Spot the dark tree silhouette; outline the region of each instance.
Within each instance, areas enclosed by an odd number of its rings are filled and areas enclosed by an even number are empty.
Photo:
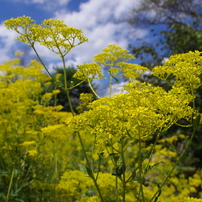
[[[79,103],[79,98],[81,93],[92,93],[92,92],[87,82],[84,82],[74,88],[69,90],[70,98],[75,112],[78,112],[76,108],[79,106],[80,102]],[[56,105],[62,105],[64,108],[63,107],[62,111],[66,111],[71,112],[70,107],[67,101],[67,97],[66,93],[62,87],[59,87],[52,81],[51,85],[49,87],[49,91],[51,91],[56,88],[60,90],[60,92],[61,93],[57,94],[57,100]],[[68,67],[67,69],[66,67],[67,81],[67,86],[70,87],[77,84],[82,81],[72,77],[78,71],[73,67]],[[64,69],[59,67],[55,67],[54,70],[56,71],[52,74],[54,78],[56,74],[62,74],[59,80],[60,80],[61,83],[64,83]],[[54,105],[54,101],[53,98],[50,102],[50,105]],[[94,87],[95,89],[95,86]]]

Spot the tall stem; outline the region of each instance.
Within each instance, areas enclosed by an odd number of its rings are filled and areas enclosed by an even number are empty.
[[[142,143],[140,131],[139,127],[138,126],[138,130],[139,138],[138,145],[139,149],[138,147],[139,154],[137,155],[139,155],[138,159],[139,169],[139,181],[140,185],[139,194],[138,193],[139,197],[138,197],[139,199],[142,198],[142,202],[145,202],[143,188],[143,181],[142,170],[143,172],[142,165],[142,152],[141,154],[142,150]]]
[[[154,144],[153,144],[151,149],[149,153],[148,161],[145,167],[144,173],[145,175],[149,166],[150,161],[151,162],[153,151],[154,153],[155,148],[160,136],[162,131],[159,131],[155,140]]]
[[[96,98],[100,98],[100,96],[96,93],[91,84],[89,78],[88,81],[89,86],[94,94],[98,97]]]
[[[12,184],[14,175],[14,168],[11,175],[11,177],[9,185],[7,194],[6,198],[6,202],[10,201],[9,200],[9,197]]]
[[[123,191],[122,196],[123,198],[123,202],[127,201],[126,200],[125,198],[126,190],[126,184],[125,169],[125,163],[124,152],[124,148],[123,139],[122,137],[121,144],[121,157],[123,165],[123,177],[122,181]]]
[[[82,147],[82,151],[86,160],[87,165],[90,170],[91,170],[92,174],[92,176],[91,177],[98,192],[100,197],[101,201],[104,202],[104,200],[102,196],[101,192],[97,183],[97,179],[95,178],[93,173],[92,170],[91,165],[88,159],[83,143],[80,133],[78,131],[78,135],[81,147]],[[65,89],[67,96],[68,102],[70,106],[70,110],[71,110],[73,116],[75,115],[74,112],[70,98],[68,89],[67,84],[67,80],[66,67],[64,57],[62,57],[62,59],[64,70],[64,83]]]
[[[40,62],[43,66],[49,75],[54,81],[55,79],[48,70],[44,63],[43,62],[41,58],[35,48],[33,44],[31,47],[32,47],[34,51],[37,56],[37,58],[38,58]]]
[[[196,120],[192,121],[193,127],[193,131],[189,140],[184,150],[179,157],[169,173],[162,183],[159,188],[153,196],[149,202],[153,202],[152,201],[157,195],[161,190],[161,189],[164,185],[168,179],[171,175],[174,170],[180,161],[181,159],[184,155],[188,149],[192,141],[194,136],[197,129],[198,124],[199,124],[199,119],[197,124],[197,122],[198,121]],[[193,108],[195,111],[195,100],[193,100]],[[191,90],[192,96],[194,96],[194,91],[192,87]],[[197,119],[198,119],[199,118],[195,118]],[[196,123],[193,122],[195,121]],[[193,119],[193,117],[191,118]]]
[[[112,95],[112,76],[110,74],[110,80],[109,93],[109,97],[113,96]]]
[[[181,154],[177,160],[175,164],[172,168],[168,175],[167,176],[164,180],[162,184],[160,185],[159,189],[158,189],[150,200],[149,202],[153,202],[152,201],[156,196],[159,192],[160,190],[164,185],[168,179],[171,175],[174,170],[183,156],[186,152],[191,143],[193,138],[196,131],[196,129],[194,129],[190,138],[187,145],[186,146],[184,150]]]
[[[84,156],[85,157],[88,168],[91,169],[92,172],[91,165],[89,161],[86,153],[85,150],[82,140],[80,133],[78,131],[78,135],[79,139],[82,149]],[[101,192],[97,183],[96,178],[95,179],[93,172],[91,178],[92,179],[97,190],[99,194],[101,201],[104,202],[104,200],[102,196]]]
[[[68,88],[67,85],[67,79],[66,66],[65,61],[63,56],[62,58],[64,73],[64,89],[66,93],[68,101],[72,115],[74,116],[74,112],[71,101]]]

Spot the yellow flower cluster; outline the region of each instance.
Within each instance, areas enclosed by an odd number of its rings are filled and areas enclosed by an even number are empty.
[[[116,45],[109,45],[108,47],[102,50],[103,52],[94,56],[94,60],[98,62],[101,65],[109,68],[109,74],[116,76],[120,76],[123,75],[128,79],[131,81],[140,76],[144,71],[148,70],[148,69],[142,66],[134,64],[127,63],[128,60],[134,59],[134,56],[131,54],[129,54],[129,51],[120,47]]]
[[[130,64],[126,62],[129,60],[134,59],[133,55],[128,53],[129,51],[120,47],[116,45],[109,45],[109,46],[101,51],[103,52],[94,56],[94,61],[96,61],[97,62],[87,63],[82,65],[78,65],[78,71],[74,76],[74,77],[82,80],[89,79],[98,79],[105,78],[103,74],[102,73],[102,67],[107,67],[110,75],[117,76],[121,76],[123,75],[131,81],[132,81],[141,75],[144,71],[148,70],[147,68],[136,64]]]
[[[184,200],[181,201],[183,202],[202,202],[202,199],[193,198],[191,197],[187,197],[188,198],[184,198]]]
[[[77,68],[78,66],[78,71],[74,74],[74,78],[77,78],[81,80],[85,80],[90,79],[90,80],[94,79],[98,79],[105,78],[102,72],[101,73],[102,69],[102,68],[99,64],[95,63],[85,63],[87,64],[78,65]]]
[[[129,64],[128,61],[135,58],[128,51],[116,45],[110,45],[100,53],[94,56],[94,62],[78,66],[78,72],[73,76],[83,81],[95,79],[105,78],[101,69],[106,66],[110,75],[110,82],[120,76],[125,76],[130,82],[122,89],[128,93],[116,95],[112,97],[104,97],[94,101],[92,94],[81,94],[80,98],[81,104],[89,109],[78,115],[73,113],[61,112],[62,106],[49,107],[49,100],[60,91],[46,92],[51,79],[41,71],[42,65],[35,61],[31,61],[27,68],[19,66],[19,60],[15,59],[0,65],[0,115],[0,148],[1,160],[0,169],[6,171],[2,175],[4,180],[0,180],[8,190],[0,196],[0,200],[10,196],[9,189],[13,187],[12,194],[25,189],[40,192],[39,197],[34,194],[33,198],[39,201],[47,200],[52,201],[125,201],[129,202],[138,201],[152,202],[152,200],[165,202],[170,201],[201,201],[200,199],[184,198],[196,193],[202,198],[202,193],[196,189],[201,188],[202,174],[200,168],[189,178],[176,169],[171,173],[175,161],[179,152],[172,147],[180,138],[187,138],[182,135],[170,137],[159,140],[160,135],[169,129],[172,125],[177,124],[182,120],[187,122],[186,127],[193,126],[195,132],[200,120],[194,105],[194,90],[201,85],[202,64],[201,53],[197,51],[173,56],[164,65],[153,68],[153,74],[163,80],[170,81],[171,88],[167,91],[160,87],[155,87],[150,84],[135,81],[147,68],[134,64]],[[66,26],[63,20],[44,20],[39,26],[29,17],[24,16],[5,21],[5,25],[8,29],[12,29],[21,35],[17,39],[32,47],[35,51],[34,44],[38,42],[59,55],[62,59],[65,69],[64,56],[74,47],[88,41],[81,30]],[[151,138],[157,138],[153,145],[146,146]],[[50,197],[46,199],[42,195],[48,189]],[[59,87],[59,73],[54,79]],[[80,167],[83,172],[77,170],[80,162],[86,166]],[[164,179],[167,179],[163,187],[159,188]],[[152,194],[161,192],[159,196]],[[28,199],[22,197],[22,202]],[[68,90],[66,84],[64,90]],[[68,101],[70,99],[67,91]],[[16,183],[14,187],[12,182]],[[170,147],[166,147],[168,143]]]
[[[37,25],[34,20],[27,16],[21,16],[23,17],[18,17],[14,19],[14,18],[4,21],[4,24],[7,29],[12,29],[21,35],[15,39],[23,42],[29,46],[33,47],[35,42],[38,42],[57,54],[61,57],[64,57],[72,48],[81,44],[89,40],[83,35],[83,31],[79,29],[71,27],[69,27],[65,24],[63,20],[59,20],[55,19],[44,20],[40,25]]]
[[[174,82],[173,84],[178,87],[184,86],[185,87],[189,89],[187,90],[195,89],[199,88],[201,85],[200,75],[202,74],[202,63],[201,52],[197,51],[193,52],[191,52],[183,54],[178,54],[171,56],[169,60],[165,62],[165,65],[156,67],[153,70],[153,74],[163,80],[168,80],[172,75],[174,78]]]
[[[60,189],[65,190],[68,194],[68,199],[76,198],[78,202],[91,201],[96,202],[101,200],[96,196],[89,197],[94,194],[96,190],[93,186],[93,183],[91,179],[85,174],[80,171],[76,170],[72,171],[69,171],[65,172],[57,188],[57,189],[62,190]],[[103,194],[103,198],[107,201],[113,201],[116,199],[115,190],[115,186],[114,182],[115,178],[114,176],[108,173],[100,173],[99,175],[98,182],[100,189]],[[137,194],[139,185],[138,183],[133,181],[128,184],[126,188],[126,201],[129,202],[137,202],[139,201],[134,198]],[[150,197],[151,197],[151,192],[145,188],[145,201],[148,202]],[[118,183],[118,187],[119,185],[121,190],[121,182],[119,179]],[[118,200],[122,200],[121,194]]]
[[[111,98],[102,98],[93,102],[89,107],[91,110],[75,118],[75,122],[74,125],[76,130],[89,130],[93,133],[97,133],[97,138],[103,141],[109,140],[113,137],[120,137],[129,135],[135,139],[144,139],[151,138],[151,135],[158,131],[165,131],[172,125],[183,118],[191,121],[193,111],[189,104],[193,97],[186,92],[180,89],[173,89],[168,92],[159,87],[153,87],[150,85],[143,83],[138,82],[127,84],[124,88],[129,93],[116,95]]]

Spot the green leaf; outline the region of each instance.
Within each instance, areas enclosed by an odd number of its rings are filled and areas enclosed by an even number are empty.
[[[119,153],[111,153],[107,156],[110,156],[119,155]]]
[[[79,168],[82,173],[87,174],[88,174],[86,167],[85,167],[81,165],[79,165]]]
[[[158,195],[154,198],[154,202],[157,202],[159,197],[161,194],[161,185],[158,183],[154,181],[146,180],[147,181],[155,184],[158,188]]]
[[[114,78],[117,84],[120,84],[120,82],[115,76],[111,75],[112,77],[113,78]]]
[[[79,168],[82,173],[87,174],[88,174],[89,177],[93,178],[94,176],[91,169],[86,166],[79,165]]]
[[[132,173],[126,182],[127,183],[133,180],[134,180],[134,179],[136,176],[136,171],[138,170],[138,166],[136,169],[134,169]]]
[[[93,179],[94,177],[92,170],[90,168],[86,167],[87,173],[89,176],[90,177]]]
[[[126,168],[125,164],[122,162],[116,167],[116,173],[115,174],[111,174],[113,175],[120,176],[125,172]]]
[[[126,128],[127,134],[130,138],[138,141],[139,139],[132,137],[127,129]]]
[[[112,153],[110,154],[109,155],[109,156],[113,156],[114,161],[117,162],[120,158],[120,154],[118,153]]]
[[[151,166],[149,165],[145,170],[145,174],[153,168],[159,164],[164,163],[162,164],[167,164],[164,162],[159,162]]]

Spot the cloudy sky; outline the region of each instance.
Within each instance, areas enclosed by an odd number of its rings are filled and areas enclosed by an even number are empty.
[[[35,55],[30,49],[23,46],[21,42],[14,41],[14,38],[18,36],[14,31],[5,29],[2,21],[24,15],[31,17],[39,23],[45,19],[53,18],[60,19],[64,19],[66,24],[83,30],[85,36],[89,37],[89,41],[75,48],[67,55],[66,60],[68,65],[74,64],[75,65],[81,64],[92,61],[93,55],[100,53],[103,48],[110,44],[116,44],[127,49],[130,41],[136,38],[147,37],[147,31],[142,29],[135,29],[131,27],[125,22],[122,21],[130,12],[131,7],[137,7],[141,1],[127,0],[56,0],[0,0],[0,7],[0,63],[12,57],[12,53],[21,47],[22,51],[26,50],[26,54]],[[39,53],[51,70],[52,65],[60,65],[57,55],[51,52],[44,47],[38,45],[37,48]]]

